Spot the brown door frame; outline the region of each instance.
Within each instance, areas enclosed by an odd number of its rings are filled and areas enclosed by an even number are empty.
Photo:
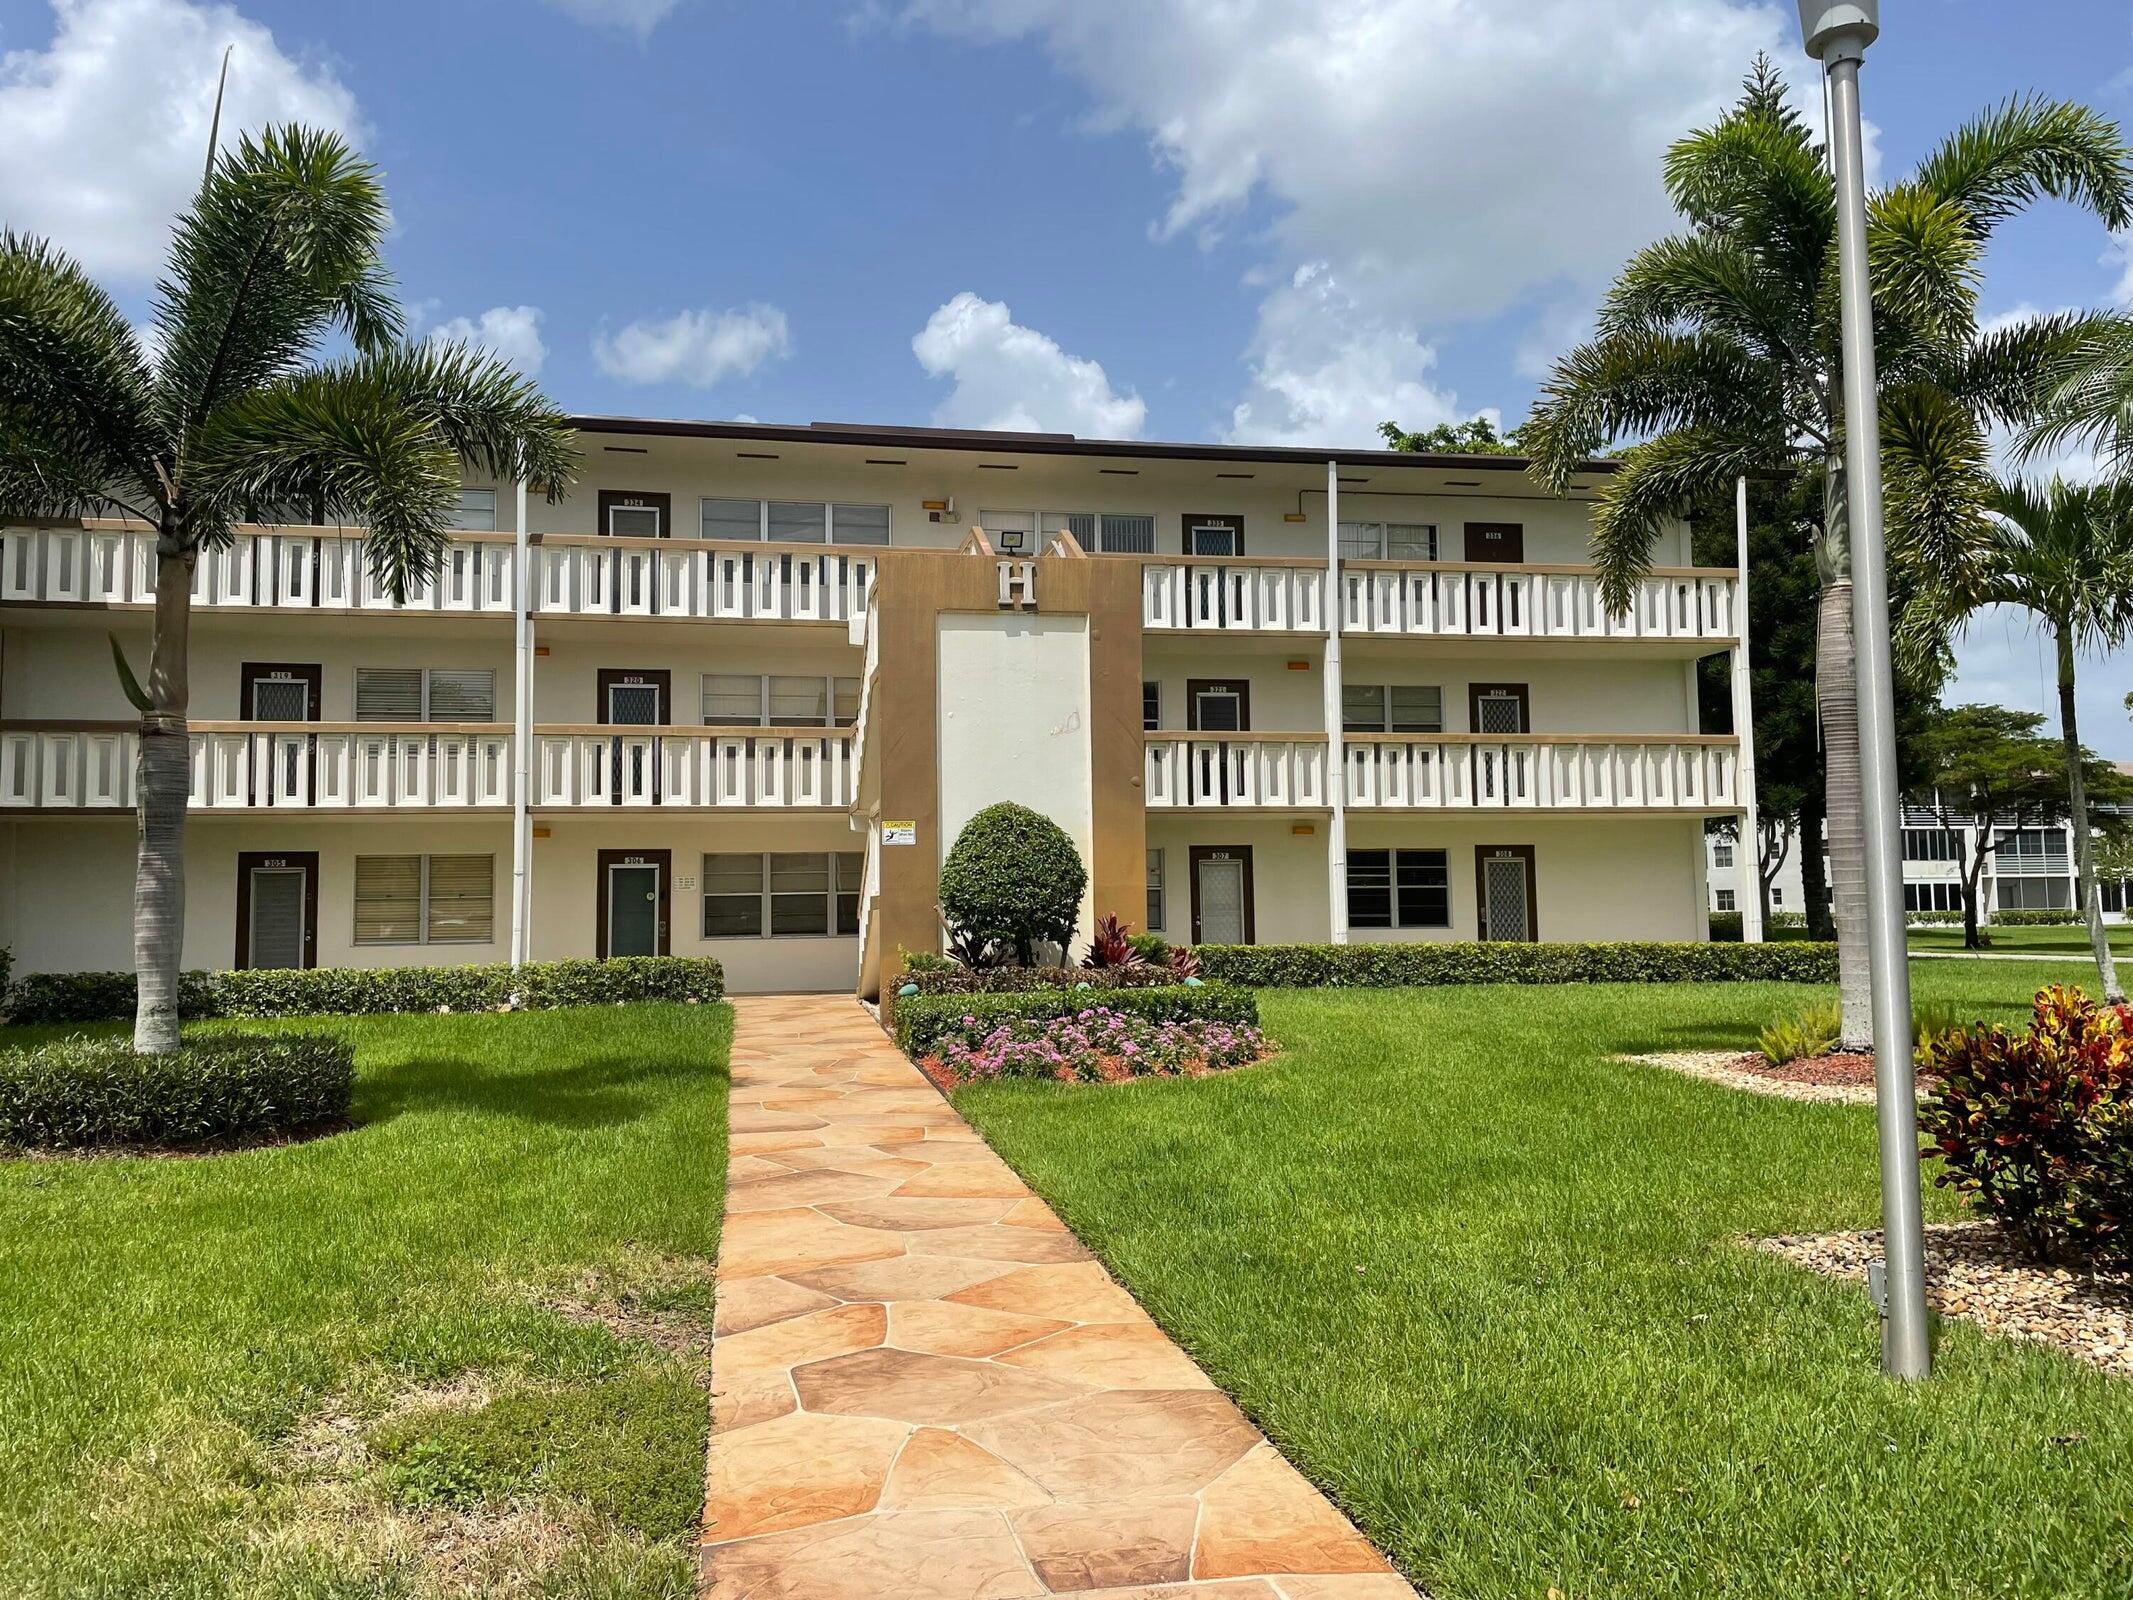
[[[1490,858],[1508,855],[1523,858],[1526,870],[1527,922],[1527,942],[1539,942],[1537,915],[1537,869],[1534,845],[1477,845],[1475,849],[1477,937],[1484,940],[1489,938],[1486,928],[1486,863]]]
[[[249,936],[251,929],[250,885],[252,870],[262,867],[303,866],[306,874],[304,955],[303,966],[307,970],[317,966],[317,918],[319,855],[317,851],[249,851],[239,853],[237,859],[237,898],[235,970],[249,970]]]
[[[658,722],[660,726],[672,726],[672,669],[618,669],[596,668],[596,724],[610,726],[609,703],[609,688],[615,685],[643,684],[655,686],[658,691]]]
[[[1504,522],[1466,522],[1464,526],[1463,559],[1468,563],[1522,564],[1525,559],[1523,544],[1523,524]]]
[[[624,490],[603,490],[597,493],[597,534],[609,537],[609,513],[612,506],[657,508],[660,514],[660,538],[674,536],[671,493]]]
[[[1251,725],[1250,681],[1231,678],[1217,679],[1189,678],[1186,682],[1187,731],[1200,731],[1197,697],[1201,691],[1235,690],[1239,704],[1239,732],[1250,731]]]
[[[1521,732],[1533,732],[1529,686],[1522,682],[1468,682],[1469,731],[1477,735],[1483,734],[1480,724],[1479,703],[1484,694],[1515,696],[1519,704]]]
[[[657,955],[671,955],[672,850],[668,849],[648,849],[636,850],[602,849],[596,854],[596,951],[598,959],[608,959],[609,912],[609,870],[611,866],[651,865],[660,868],[660,894],[657,923]]]
[[[1245,554],[1245,518],[1240,514],[1188,514],[1183,515],[1181,521],[1181,553],[1191,554],[1191,534],[1196,526],[1220,525],[1234,532],[1233,554],[1240,557]]]
[[[261,681],[290,680],[306,682],[310,691],[308,721],[322,720],[323,669],[320,663],[255,662],[240,662],[240,714],[243,720],[257,720],[253,707],[253,687]]]
[[[1243,866],[1244,943],[1256,943],[1255,903],[1256,899],[1253,848],[1248,845],[1193,845],[1188,847],[1188,867],[1192,937],[1193,943],[1200,944],[1201,911],[1198,867],[1201,861],[1208,859],[1240,859]]]

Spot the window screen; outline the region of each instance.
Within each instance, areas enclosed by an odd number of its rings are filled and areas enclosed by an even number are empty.
[[[497,492],[493,489],[467,489],[459,490],[450,526],[456,530],[471,531],[495,531],[497,527]]]
[[[770,501],[768,505],[768,537],[775,541],[821,543],[826,539],[826,504],[818,502],[790,502]]]
[[[863,853],[847,852],[834,855],[836,878],[836,933],[853,937],[859,933],[859,912],[864,869]]]
[[[1392,926],[1391,853],[1385,850],[1351,850],[1347,859],[1348,923],[1353,928],[1388,928]]]
[[[826,726],[828,722],[828,680],[824,678],[774,675],[769,678],[769,718],[771,726]]]
[[[413,943],[419,940],[421,925],[421,856],[358,856],[355,861],[355,944]]]
[[[660,537],[663,533],[661,512],[657,506],[637,506],[611,505],[608,509],[608,523],[606,531],[610,536],[652,538]]]
[[[759,726],[764,720],[763,694],[764,680],[758,675],[704,674],[702,681],[702,715],[704,723],[711,726]]]
[[[701,533],[707,539],[758,541],[762,538],[761,501],[705,498],[701,503]]]
[[[730,855],[705,855],[703,864],[704,934],[706,938],[761,936],[763,932],[763,887],[764,859],[760,854]]]
[[[832,509],[832,527],[834,542],[841,545],[859,545],[886,546],[890,541],[890,508],[886,505],[857,505],[837,504]]]
[[[853,726],[857,721],[860,696],[860,680],[856,678],[838,678],[833,680],[835,724],[840,727]]]
[[[1156,730],[1160,728],[1160,696],[1159,683],[1155,681],[1143,681],[1143,720],[1144,730]]]
[[[427,676],[427,700],[426,719],[433,721],[492,721],[495,717],[495,673],[489,669],[430,669]]]
[[[483,722],[495,720],[495,673],[489,669],[390,668],[356,668],[355,713],[357,721],[452,721]]]
[[[357,668],[355,684],[355,716],[357,721],[383,721],[411,722],[422,720],[423,673],[421,668]]]
[[[1155,520],[1151,515],[1105,514],[1101,518],[1100,548],[1107,553],[1154,553]]]
[[[1715,908],[1720,912],[1731,912],[1737,909],[1736,900],[1736,891],[1728,888],[1720,888],[1715,891]]]
[[[1435,850],[1351,850],[1348,859],[1349,926],[1368,928],[1449,926],[1449,868],[1447,852]]]
[[[827,934],[828,930],[828,906],[830,857],[819,853],[791,854],[773,853],[769,858],[770,910],[771,932],[775,935]]]
[[[1164,852],[1159,849],[1151,849],[1146,852],[1147,863],[1146,910],[1146,927],[1150,930],[1161,930],[1165,925]]]
[[[1344,684],[1342,702],[1343,730],[1359,732],[1430,733],[1442,731],[1442,690],[1435,685],[1388,685]]]
[[[427,942],[435,943],[491,942],[494,938],[493,855],[437,855],[427,859],[427,882],[424,912]]]
[[[1062,533],[1070,534],[1085,552],[1096,549],[1096,537],[1097,519],[1089,513],[1044,513],[1041,520],[1043,543],[1048,546],[1055,537]]]

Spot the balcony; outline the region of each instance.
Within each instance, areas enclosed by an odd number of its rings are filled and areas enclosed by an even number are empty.
[[[1580,566],[1489,566],[1473,564],[1343,561],[1339,589],[1339,622],[1343,634],[1538,640],[1663,640],[1725,645],[1736,639],[1736,575],[1729,569],[1657,569],[1640,584],[1628,614],[1612,616],[1601,603],[1596,570]]]
[[[1330,805],[1327,787],[1327,741],[1322,734],[1187,733],[1148,732],[1144,744],[1144,804],[1149,810],[1183,808],[1324,808]]]
[[[1342,771],[1348,808],[1390,810],[1723,811],[1738,807],[1738,741],[1731,736],[1497,735],[1449,734],[1417,735],[1352,734],[1345,736]]]
[[[673,539],[639,540],[537,534],[530,537],[530,605],[536,615],[666,617],[711,620],[847,623],[867,610],[878,568],[877,553],[853,549]],[[512,616],[517,551],[511,534],[455,533],[435,577],[398,603],[368,574],[361,531],[245,527],[225,550],[203,554],[194,572],[193,603],[206,611],[377,612]],[[56,527],[0,529],[0,603],[146,608],[154,602],[154,534],[134,524],[94,522]]]
[[[1143,561],[1143,627],[1150,630],[1181,630],[1215,632],[1326,632],[1324,562],[1213,557],[1173,557]]]
[[[190,808],[200,811],[363,811],[503,809],[513,804],[513,733],[507,724],[441,724],[196,722],[191,725]],[[531,805],[540,811],[600,807],[842,809],[850,805],[853,771],[851,730],[535,726]],[[138,735],[131,725],[0,725],[0,809],[37,811],[127,811],[134,806]]]

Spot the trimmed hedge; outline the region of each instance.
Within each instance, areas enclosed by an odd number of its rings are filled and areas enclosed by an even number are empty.
[[[1990,925],[2013,927],[2020,926],[2065,926],[2086,923],[2085,914],[2077,910],[2033,909],[2010,909],[1994,911],[1989,918]]]
[[[943,968],[908,969],[897,984],[913,983],[922,994],[983,993],[1017,993],[1053,989],[1073,989],[1084,982],[1093,990],[1135,989],[1174,986],[1179,980],[1168,966],[1116,967],[1095,969],[1062,967],[1017,967],[965,968],[951,964]]]
[[[1738,943],[1744,939],[1744,914],[1738,911],[1727,912],[1716,911],[1709,914],[1709,937],[1712,942]]]
[[[77,1036],[30,1048],[0,1051],[0,1147],[72,1149],[106,1146],[184,1146],[237,1136],[267,1135],[343,1119],[349,1112],[353,1087],[353,1052],[348,1042],[334,1036],[289,1033],[270,1035],[230,1034],[188,1039],[170,1055],[137,1055],[127,1040]]]
[[[905,997],[894,1008],[895,1038],[900,1048],[915,1058],[928,1054],[939,1039],[957,1034],[974,1041],[1003,1019],[1063,1017],[1098,1004],[1157,1023],[1202,1019],[1254,1025],[1259,1021],[1256,997],[1247,990],[1218,982],[1109,990],[1100,996],[1091,991],[1052,987],[1009,993],[934,994]]]
[[[1196,946],[1205,977],[1251,987],[1391,987],[1486,983],[1519,983],[1771,981],[1827,983],[1837,979],[1835,944],[1788,941],[1764,944],[1632,942],[1571,944],[1492,942],[1397,943],[1346,945]]]
[[[527,964],[515,971],[506,964],[449,967],[279,969],[183,973],[178,991],[181,1017],[261,1018],[285,1016],[500,1009],[517,993],[527,1008],[657,1001],[716,1001],[724,996],[720,964],[710,958],[630,957],[602,961],[574,960]],[[130,972],[33,974],[16,984],[9,998],[10,1019],[17,1023],[58,1024],[130,1019],[135,1007],[135,977]]]

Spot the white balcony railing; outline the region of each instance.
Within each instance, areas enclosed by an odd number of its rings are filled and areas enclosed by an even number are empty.
[[[1345,738],[1342,767],[1345,801],[1350,808],[1421,809],[1602,809],[1723,810],[1738,806],[1738,741],[1725,736],[1350,735]]]
[[[709,620],[846,621],[867,611],[879,565],[876,553],[828,548],[535,535],[531,544],[531,607],[540,614],[692,617]],[[514,602],[516,549],[511,534],[454,534],[436,576],[399,603],[369,575],[361,531],[246,527],[226,549],[203,554],[194,573],[193,604],[204,609],[369,610],[511,615]],[[95,522],[61,527],[0,529],[0,603],[37,602],[120,606],[154,602],[154,534],[138,526]]]
[[[1144,562],[1143,567],[1143,624],[1145,628],[1223,631],[1285,631],[1323,633],[1326,629],[1324,564],[1192,557]]]
[[[1597,576],[1590,568],[1343,562],[1340,578],[1339,619],[1342,633],[1555,639],[1656,639],[1725,643],[1736,636],[1735,578],[1731,572],[1706,569],[1661,569],[1643,580],[1627,615],[1612,616],[1601,603]]]
[[[189,807],[194,810],[503,808],[512,805],[513,737],[508,726],[488,724],[194,723],[190,732]],[[534,807],[623,806],[846,807],[852,789],[851,734],[845,730],[608,729],[566,727],[535,730]],[[0,809],[121,811],[134,807],[138,734],[132,727],[35,725],[0,728]]]
[[[652,728],[623,731],[587,726],[536,730],[533,767],[534,807],[627,806],[846,808],[854,796],[853,734],[849,730]]]
[[[1188,734],[1150,733],[1145,736],[1144,769],[1145,804],[1149,809],[1184,807],[1323,807],[1329,804],[1326,777],[1327,745],[1321,735]]]

